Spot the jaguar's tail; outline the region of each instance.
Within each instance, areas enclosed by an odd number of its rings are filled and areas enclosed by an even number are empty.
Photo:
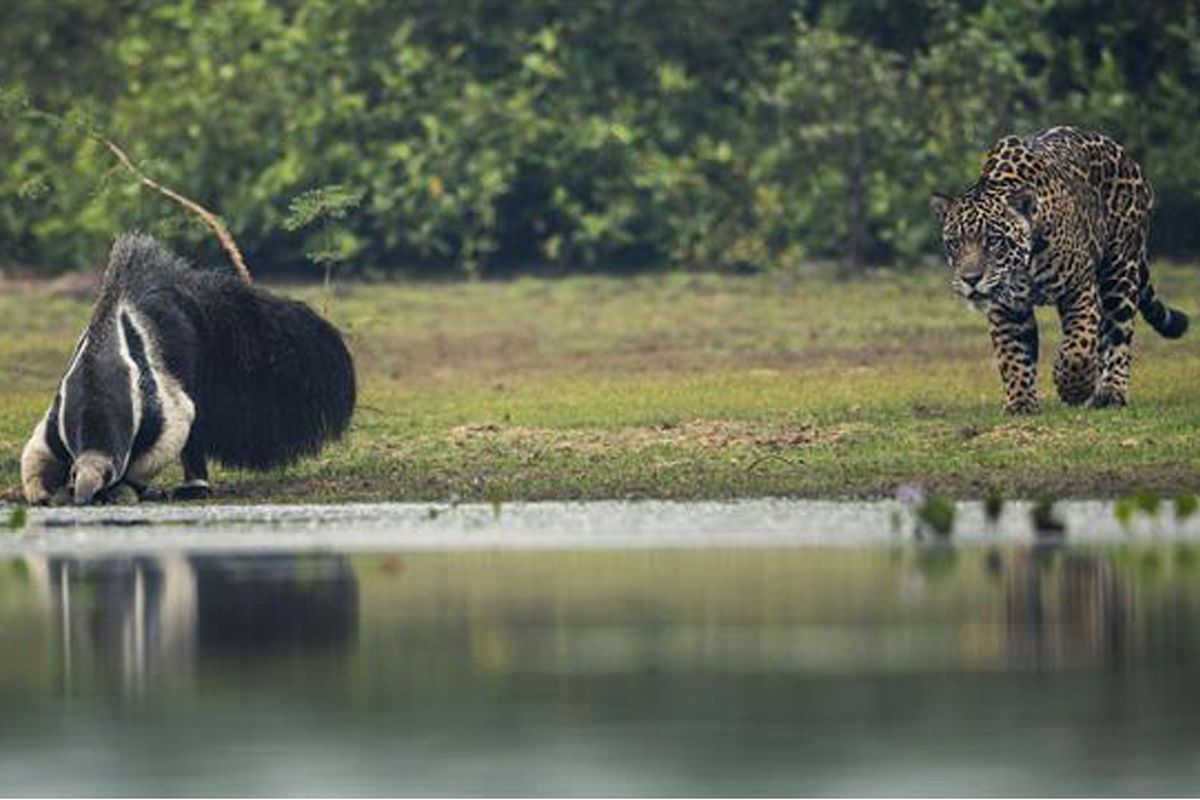
[[[1147,280],[1144,284],[1139,297],[1139,310],[1147,322],[1163,337],[1169,339],[1178,339],[1189,329],[1189,316],[1182,311],[1169,307],[1157,298],[1152,284]]]

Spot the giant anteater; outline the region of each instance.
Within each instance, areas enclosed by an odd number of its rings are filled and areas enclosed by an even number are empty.
[[[90,322],[80,339],[49,410],[37,426],[21,457],[22,485],[29,503],[47,503],[59,495],[83,504],[132,490],[143,494],[152,478],[177,457],[181,457],[185,481],[175,496],[200,497],[208,494],[206,459],[210,456],[227,465],[259,469],[282,465],[314,452],[346,430],[354,409],[356,393],[354,364],[338,331],[302,303],[275,296],[220,271],[195,269],[146,234],[119,236],[114,245]]]

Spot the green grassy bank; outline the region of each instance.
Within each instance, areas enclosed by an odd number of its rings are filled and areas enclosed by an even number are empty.
[[[1019,419],[1003,416],[984,320],[950,296],[942,274],[928,272],[915,275],[878,274],[858,279],[689,276],[566,279],[447,285],[349,285],[328,296],[319,287],[287,290],[324,309],[348,334],[360,370],[361,404],[351,435],[321,457],[280,472],[259,475],[216,469],[217,499],[232,501],[644,498],[722,498],[756,496],[868,497],[890,495],[901,483],[919,483],[957,496],[976,496],[995,486],[1012,495],[1108,496],[1143,487],[1168,492],[1200,489],[1200,333],[1176,342],[1161,341],[1144,323],[1138,325],[1132,406],[1115,412],[1064,408],[1053,394],[1048,366],[1056,336],[1054,314],[1043,309],[1043,414]],[[85,296],[44,285],[6,284],[0,295],[0,495],[16,498],[19,449],[49,399],[90,307]],[[1159,264],[1155,271],[1160,294],[1174,305],[1200,313],[1200,269]]]

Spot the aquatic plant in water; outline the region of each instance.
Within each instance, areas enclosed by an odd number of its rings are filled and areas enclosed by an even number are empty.
[[[7,527],[12,531],[18,531],[24,528],[27,522],[27,510],[25,506],[15,506],[10,511],[7,523]]]
[[[1123,528],[1128,534],[1132,529],[1133,521],[1137,515],[1143,514],[1157,523],[1156,527],[1161,531],[1161,514],[1164,501],[1157,493],[1146,489],[1140,489],[1135,492],[1118,499],[1114,506],[1114,515]],[[1200,502],[1194,494],[1185,492],[1177,495],[1172,502],[1177,531],[1200,509]]]
[[[994,531],[997,526],[1004,507],[1004,498],[1002,492],[998,489],[992,486],[989,490],[983,501],[983,509],[986,521],[990,529]]]
[[[1054,501],[1048,498],[1040,498],[1034,504],[1030,511],[1031,522],[1036,536],[1059,536],[1064,534],[1066,530],[1066,525],[1056,511]]]
[[[916,509],[916,516],[918,523],[919,531],[928,530],[937,535],[944,537],[950,536],[953,531],[956,515],[956,507],[953,501],[938,495],[929,495]]]
[[[1194,516],[1200,507],[1200,501],[1194,493],[1181,493],[1174,498],[1174,511],[1177,524],[1181,526]]]

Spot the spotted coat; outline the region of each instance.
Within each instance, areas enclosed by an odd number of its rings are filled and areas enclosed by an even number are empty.
[[[1098,133],[1059,126],[1027,137],[1007,136],[987,153],[979,180],[958,197],[935,195],[931,205],[941,223],[945,256],[953,271],[952,288],[986,313],[1005,394],[1005,409],[1013,414],[1037,412],[1038,331],[1033,308],[1038,305],[1053,305],[1058,311],[1063,335],[1054,362],[1054,383],[1062,401],[1074,405],[1089,402],[1096,407],[1125,405],[1128,399],[1133,321],[1138,310],[1161,335],[1175,339],[1187,329],[1187,316],[1157,301],[1147,263],[1147,234],[1155,197],[1137,162],[1115,141]]]

